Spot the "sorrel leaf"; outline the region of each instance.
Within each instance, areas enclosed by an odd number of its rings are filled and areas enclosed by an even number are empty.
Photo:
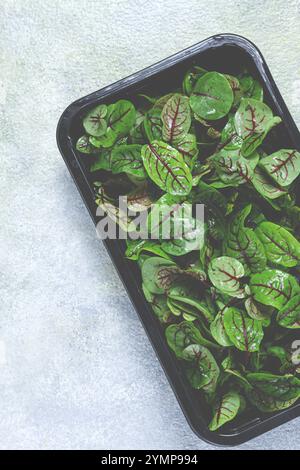
[[[264,97],[263,89],[260,83],[255,79],[248,74],[245,74],[240,77],[239,78],[240,85],[242,92],[243,96],[247,98],[251,98],[259,101],[263,101],[263,95]]]
[[[175,94],[173,93],[169,93],[165,95],[164,95],[157,99],[158,100],[154,103],[153,108],[159,109],[161,112],[167,101]]]
[[[224,75],[216,72],[208,72],[200,77],[197,81],[193,89],[193,92],[190,98],[190,105],[195,114],[196,114],[201,118],[208,120],[217,120],[227,115],[233,105],[234,97],[232,89],[228,81]]]
[[[231,87],[233,94],[234,98],[233,103],[233,107],[237,106],[239,103],[242,96],[242,89],[239,82],[238,78],[231,75],[226,74],[225,76],[229,83]]]
[[[203,69],[203,68],[198,66],[194,66],[191,70],[188,71],[184,77],[183,84],[183,93],[189,96],[192,94],[194,87],[198,79],[202,76],[207,73],[207,70]]]
[[[107,123],[107,132],[110,131],[117,135],[119,137],[125,135],[131,130],[135,123],[136,115],[136,111],[134,105],[130,101],[126,100],[120,100],[115,103],[109,115]]]
[[[229,150],[241,149],[243,142],[242,138],[239,136],[235,128],[234,123],[234,117],[230,116],[227,123],[223,129],[221,133],[220,147]]]
[[[254,169],[258,161],[257,155],[253,157],[256,158],[252,161],[241,156],[239,149],[229,150],[224,148],[212,157],[212,162],[216,170],[218,175],[222,182],[229,185],[235,186],[246,183],[250,183],[252,179],[253,175]]]
[[[204,222],[192,216],[192,209],[190,205],[185,204],[181,204],[180,208],[170,214],[170,240],[162,240],[161,245],[164,250],[171,255],[176,256],[181,256],[193,251],[201,249],[204,244]],[[166,221],[167,220],[162,220],[162,227]]]
[[[145,115],[141,112],[137,110],[136,113],[136,118],[134,126],[131,129],[129,133],[130,137],[130,142],[136,144],[143,144],[145,139],[144,137],[143,128],[143,124],[145,119]]]
[[[117,140],[121,137],[125,136],[131,129],[134,126],[136,117],[136,111],[134,105],[130,101],[126,100],[118,100],[115,104],[108,106],[107,111],[107,125],[106,132],[102,135],[98,137],[91,136],[90,142],[97,147],[102,147],[107,148],[113,146]]]
[[[267,258],[270,263],[287,267],[292,267],[297,266],[300,262],[300,244],[291,233],[282,227],[271,222],[266,221],[259,224],[255,231],[255,232],[261,241],[264,247]]]
[[[265,104],[260,101],[249,98],[243,98],[234,118],[236,133],[243,139],[242,152],[244,156],[248,156],[252,154],[257,147],[260,146],[267,134],[271,129],[273,127],[281,121],[280,118],[274,117],[271,109]]]
[[[277,184],[284,187],[290,185],[298,176],[300,172],[300,153],[295,150],[283,149],[261,159],[260,165]]]
[[[277,315],[277,321],[280,326],[291,329],[296,329],[300,328],[300,294],[296,294],[280,309]]]
[[[241,138],[245,140],[254,134],[260,134],[264,132],[268,123],[273,117],[273,113],[271,109],[265,104],[260,101],[255,100],[247,98],[243,98],[239,107],[235,115],[234,119],[236,131]]]
[[[208,322],[212,322],[213,316],[205,302],[199,297],[198,293],[195,289],[190,287],[190,282],[187,281],[186,272],[182,272],[184,278],[182,281],[178,280],[172,285],[168,293],[169,298],[186,305],[192,307],[193,311],[187,310],[199,317],[199,312],[205,317]]]
[[[82,153],[87,154],[92,154],[99,151],[90,143],[89,138],[87,135],[84,135],[78,139],[76,145],[76,150],[77,150]]]
[[[210,330],[213,337],[217,343],[224,347],[228,347],[233,345],[233,344],[226,332],[224,324],[224,314],[226,310],[227,309],[224,309],[219,312],[210,325]]]
[[[162,258],[166,259],[171,260],[170,256],[166,253],[164,251],[159,244],[153,241],[141,239],[135,240],[130,240],[130,238],[127,242],[127,247],[125,255],[128,259],[137,260],[142,252],[152,253]]]
[[[273,312],[268,310],[268,308],[262,305],[257,302],[250,296],[245,301],[245,309],[248,315],[253,319],[261,321],[264,327],[270,326],[271,316]]]
[[[149,192],[147,184],[141,184],[136,187],[125,196],[127,204],[128,209],[132,211],[139,212],[143,212],[149,209],[153,203],[153,199]]]
[[[169,308],[168,309],[167,301],[166,297],[163,295],[155,295],[151,302],[151,306],[154,313],[161,323],[165,324],[168,323],[171,315],[171,312]]]
[[[193,134],[186,134],[176,145],[177,150],[180,152],[188,166],[192,169],[194,165],[195,159],[198,155],[199,152],[197,147],[196,136]]]
[[[225,256],[221,256],[223,257],[216,258],[211,261],[208,267],[208,274],[211,281],[216,288],[230,296],[239,296],[240,290],[240,280],[244,275],[244,269],[242,264],[237,260],[233,258]]]
[[[187,195],[191,191],[192,185],[192,176],[189,168],[182,156],[178,151],[169,145],[161,141],[154,141],[150,144],[142,147],[142,157],[146,171],[153,182],[159,186],[163,190],[173,195]]]
[[[220,372],[218,365],[214,357],[211,353],[206,347],[199,344],[191,344],[185,348],[182,353],[182,358],[188,361],[192,361],[194,364],[194,368],[199,370],[202,377],[201,386],[198,386],[197,389],[201,388],[205,391],[209,393],[214,393],[216,388]]]
[[[242,154],[246,157],[249,157],[263,142],[270,130],[281,122],[281,119],[278,117],[273,117],[268,123],[266,126],[264,131],[260,133],[255,133],[255,132],[248,136],[243,142],[241,149]]]
[[[254,388],[245,393],[247,393],[247,397],[252,404],[261,411],[265,413],[271,413],[289,408],[299,399],[297,398],[286,400],[281,400],[271,396],[259,390],[260,389]]]
[[[253,229],[248,228],[244,226],[246,217],[250,214],[252,206],[249,203],[244,209],[237,213],[233,214],[232,219],[227,230],[224,246],[224,250],[227,255],[240,261],[243,265],[245,269],[245,274],[249,274],[251,272],[259,272],[264,270],[266,266],[266,256],[264,247]]]
[[[237,349],[251,353],[259,350],[261,342],[263,338],[264,334],[261,322],[248,317],[242,312],[235,308],[229,307],[224,314],[224,324],[226,332],[228,336]]]
[[[290,274],[279,270],[270,269],[259,273],[253,274],[250,279],[250,288],[255,300],[265,305],[270,305],[278,309],[282,309],[292,297],[299,292],[299,287],[296,278]]]
[[[188,97],[179,94],[175,94],[169,99],[163,108],[161,115],[161,119],[163,123],[162,135],[164,140],[168,142],[172,145],[178,143],[185,137],[189,130],[191,125],[191,114],[189,105],[189,101]]]
[[[241,403],[240,395],[234,391],[230,391],[224,395],[223,395],[221,399],[216,400],[213,406],[213,418],[209,425],[209,429],[212,431],[215,431],[228,422],[232,421],[235,418],[239,411]]]
[[[146,177],[146,175],[142,160],[141,153],[142,146],[138,144],[126,144],[124,145],[120,145],[116,147],[112,150],[111,155],[110,165],[112,173],[128,173],[140,177]]]
[[[251,182],[255,188],[264,198],[269,199],[275,199],[284,195],[287,193],[286,190],[280,187],[275,183],[273,181],[259,166],[256,166]]]
[[[254,388],[259,390],[264,393],[277,399],[284,401],[292,400],[300,397],[300,379],[291,375],[285,375],[281,376],[272,374],[268,372],[259,372],[257,373],[248,373],[246,376],[247,379]]]
[[[169,288],[176,278],[181,271],[179,267],[173,262],[164,258],[158,257],[150,257],[143,263],[142,268],[142,276],[143,282],[149,291],[154,294],[162,294],[166,292]]]
[[[102,104],[92,109],[86,116],[83,121],[83,126],[88,134],[92,136],[99,137],[105,134],[107,128],[107,124],[105,118],[107,114],[107,106]]]
[[[145,132],[147,138],[150,143],[155,140],[161,140],[162,138],[162,128],[161,113],[161,109],[157,107],[152,107],[146,114],[145,119],[143,123]]]
[[[169,239],[171,235],[172,219],[179,217],[184,209],[183,204],[185,198],[180,196],[174,196],[170,194],[165,194],[158,199],[152,207],[147,220],[147,224],[150,235],[152,239]]]
[[[184,349],[191,344],[200,344],[205,345],[205,343],[203,344],[203,338],[200,331],[198,329],[194,324],[190,322],[185,321],[179,324],[173,324],[168,326],[165,331],[167,342],[171,350],[175,353],[177,357],[182,358]]]
[[[109,217],[116,224],[125,232],[133,232],[136,228],[133,220],[129,217],[127,213],[117,206],[111,202],[104,199],[100,197],[100,198],[96,199],[96,203]]]
[[[111,169],[111,153],[109,150],[105,149],[101,149],[99,154],[97,155],[96,159],[92,165],[91,164],[90,171],[93,172],[103,170],[110,171]]]

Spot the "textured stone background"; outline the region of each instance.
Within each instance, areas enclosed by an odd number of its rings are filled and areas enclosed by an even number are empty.
[[[0,180],[1,201],[0,222],[1,245],[0,388],[0,447],[24,449],[69,448],[78,449],[207,449],[211,447],[198,439],[189,428],[106,252],[95,236],[94,228],[56,147],[55,132],[59,116],[70,102],[215,33],[232,32],[246,36],[260,47],[297,123],[300,124],[300,33],[300,4],[297,0],[250,1],[216,0],[212,2],[200,0],[98,0],[1,0],[0,31],[0,157],[1,161]],[[243,449],[300,449],[299,419],[242,446]]]

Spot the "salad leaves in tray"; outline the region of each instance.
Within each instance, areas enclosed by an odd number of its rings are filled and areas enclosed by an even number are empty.
[[[132,101],[122,99],[110,104],[100,104],[86,114],[82,123],[84,134],[77,140],[76,148],[85,160],[95,184],[95,196],[98,205],[128,234],[135,230],[134,219],[118,206],[119,196],[126,196],[126,208],[146,213],[148,237],[137,239],[128,238],[125,256],[138,264],[141,271],[141,289],[164,329],[167,343],[181,365],[181,370],[189,384],[205,398],[211,411],[210,430],[215,431],[253,406],[265,414],[285,409],[296,403],[300,396],[300,355],[299,351],[300,307],[299,265],[300,261],[300,208],[297,204],[295,189],[300,171],[300,152],[291,148],[278,148],[276,136],[281,120],[264,101],[263,89],[259,82],[246,71],[236,77],[195,66],[183,76],[182,88],[162,96],[139,95]],[[181,237],[175,237],[176,223],[184,216],[176,209],[185,205],[184,221],[191,229]],[[204,205],[204,220],[197,220],[192,209],[198,204]],[[157,225],[151,223],[161,207],[168,208]],[[166,221],[172,229],[168,239],[161,235]]]

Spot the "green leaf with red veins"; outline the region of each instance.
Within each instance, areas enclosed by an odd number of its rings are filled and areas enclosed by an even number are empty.
[[[244,140],[248,138],[254,134],[260,134],[265,131],[266,127],[273,117],[273,113],[271,109],[265,104],[259,101],[252,99],[247,98],[243,98],[239,107],[235,115],[234,121],[236,130],[239,136]]]
[[[184,159],[184,160],[192,170],[195,160],[196,159],[198,155],[198,151],[196,137],[194,134],[186,134],[176,145],[177,150],[180,152]]]
[[[136,111],[134,105],[130,101],[126,100],[118,100],[114,105],[109,115],[107,123],[107,129],[114,133],[118,135],[118,137],[126,135],[131,129],[134,126],[136,117]]]
[[[298,176],[300,172],[300,153],[295,150],[283,149],[261,159],[260,165],[277,184],[284,187],[290,185]]]
[[[198,79],[202,76],[208,72],[204,69],[198,66],[194,66],[192,69],[187,72],[184,78],[183,83],[183,93],[186,95],[190,96],[192,93],[195,85]]]
[[[230,85],[233,92],[234,99],[233,104],[233,106],[237,106],[240,101],[242,96],[242,90],[238,79],[235,77],[231,75],[226,74],[225,76],[227,79]]]
[[[154,103],[153,108],[158,109],[161,111],[167,102],[174,94],[175,93],[169,93],[165,95],[164,95],[161,97]]]
[[[204,244],[204,222],[185,214],[184,205],[182,205],[182,213],[177,215],[171,219],[171,239],[167,240],[162,240],[161,245],[164,251],[173,256],[181,256],[196,250],[200,250]]]
[[[96,204],[108,215],[111,220],[117,224],[120,228],[126,232],[131,232],[136,230],[136,227],[132,219],[129,218],[127,212],[119,208],[109,201],[105,200],[101,195],[96,201]]]
[[[146,287],[148,291],[154,294],[161,294],[165,293],[169,289],[171,285],[182,271],[175,263],[169,260],[159,257],[150,257],[143,263],[142,268],[142,276],[143,282]]]
[[[213,156],[212,160],[211,160],[221,181],[226,184],[233,186],[251,182],[253,175],[255,166],[259,160],[255,154],[253,160],[244,158],[240,153],[239,149],[232,150],[228,150],[224,148]]]
[[[282,271],[273,269],[269,269],[260,273],[253,274],[250,279],[250,288],[254,299],[265,305],[270,305],[279,310],[286,305],[293,296],[299,293],[300,290],[297,279],[292,275]]]
[[[169,99],[163,108],[161,115],[161,119],[163,123],[162,135],[164,140],[170,142],[170,144],[175,144],[182,140],[185,137],[189,130],[191,125],[191,113],[189,105],[189,101],[188,97],[179,94],[175,94]]]
[[[134,105],[130,101],[126,100],[120,100],[113,104],[107,107],[107,128],[105,134],[98,137],[91,137],[90,142],[94,145],[98,147],[102,147],[107,148],[113,146],[117,140],[121,137],[125,136],[131,130],[135,123],[136,117],[136,111]]]
[[[221,148],[225,148],[223,149],[229,150],[240,149],[243,143],[242,139],[237,133],[234,126],[234,116],[231,116],[228,121],[226,125],[223,129],[221,133],[220,149]]]
[[[105,118],[107,114],[107,106],[103,104],[92,109],[86,116],[83,120],[83,126],[85,130],[88,134],[92,136],[99,137],[105,134],[107,128],[107,124]]]
[[[179,196],[173,196],[169,194],[163,194],[153,205],[147,219],[147,226],[152,239],[170,238],[171,227],[172,223],[172,219],[180,214],[184,198]]]
[[[214,393],[216,389],[220,373],[219,367],[214,357],[211,353],[206,347],[199,344],[191,344],[185,348],[182,353],[182,358],[193,363],[195,369],[198,369],[202,377],[201,386],[197,386],[197,389],[202,389],[208,393]],[[191,377],[189,374],[188,376],[189,380]],[[190,381],[193,386],[194,382]]]
[[[247,391],[247,397],[252,404],[257,408],[264,413],[275,413],[273,412],[286,409],[292,406],[298,399],[299,397],[288,400],[281,400],[273,397],[267,394],[256,388]]]
[[[151,180],[164,191],[173,195],[188,195],[192,188],[192,175],[190,169],[184,160],[180,152],[169,145],[161,141],[155,141],[150,144],[142,147],[142,157],[145,168]]]
[[[205,216],[208,226],[208,230],[213,229],[210,231],[218,231],[218,226],[222,232],[225,221],[225,216],[227,208],[227,201],[223,193],[222,193],[201,180],[200,180],[190,196],[189,201],[196,204],[203,204],[207,212]],[[211,219],[207,218],[207,214],[211,214]]]
[[[148,240],[143,239],[133,240],[129,239],[127,242],[127,246],[126,250],[125,255],[128,259],[138,260],[142,252],[150,253],[166,259],[171,260],[170,256],[162,250],[161,246],[156,242]]]
[[[264,393],[277,399],[285,401],[295,399],[300,397],[300,379],[290,374],[282,375],[277,375],[267,372],[258,372],[254,373],[248,373],[246,376],[247,379],[254,388],[259,390]]]
[[[165,331],[167,342],[171,350],[175,353],[178,358],[182,358],[184,349],[191,344],[205,345],[208,342],[203,337],[200,331],[194,324],[190,322],[185,321],[178,324],[173,324],[167,327]]]
[[[209,425],[210,431],[215,431],[228,422],[232,421],[237,415],[239,411],[241,403],[241,399],[239,394],[234,391],[230,391],[221,397],[222,398],[215,401],[213,405],[213,418]]]
[[[244,156],[248,156],[252,154],[256,148],[260,145],[272,127],[281,122],[281,119],[273,116],[272,110],[265,104],[260,101],[249,98],[243,98],[234,118],[236,133],[243,139],[242,152]]]
[[[224,314],[224,324],[226,332],[232,342],[237,349],[251,353],[259,351],[261,342],[264,335],[262,324],[263,322],[247,317],[244,313],[233,307],[229,307]]]
[[[77,150],[82,153],[87,154],[93,154],[98,152],[99,150],[92,145],[89,140],[89,137],[86,135],[84,135],[78,139],[76,143],[76,150]]]
[[[278,117],[273,117],[269,122],[266,127],[265,131],[261,133],[254,133],[244,140],[241,149],[242,154],[246,157],[249,157],[262,143],[271,129],[281,122],[281,119]]]
[[[212,335],[216,342],[222,346],[227,347],[232,346],[233,344],[231,340],[229,338],[226,332],[224,324],[224,314],[226,310],[226,308],[224,308],[217,314],[213,321],[210,325],[210,330]]]
[[[229,295],[234,297],[240,294],[240,280],[244,275],[244,268],[242,264],[237,260],[233,258],[227,256],[224,256],[213,259],[208,266],[208,275],[213,285],[219,290]]]
[[[268,311],[267,312],[267,307],[262,306],[264,305],[259,305],[258,303],[254,301],[252,297],[251,296],[245,300],[245,309],[249,316],[254,319],[262,322],[263,326],[267,327],[268,326],[270,325],[271,317],[272,312]]]
[[[247,206],[237,213],[233,214],[226,232],[226,237],[224,243],[224,250],[225,254],[238,260],[242,263],[245,269],[245,274],[247,275],[252,272],[259,272],[264,270],[266,266],[266,255],[263,245],[253,229],[244,226],[245,220],[249,215],[253,206],[249,203]]]
[[[145,118],[145,116],[142,112],[138,111],[136,113],[136,119],[135,123],[133,127],[130,131],[130,139],[131,143],[136,144],[143,144],[145,141],[145,139],[143,131],[143,125]]]
[[[165,296],[163,295],[155,295],[151,302],[150,302],[152,309],[154,313],[162,324],[166,324],[170,321],[171,312],[167,304],[167,300]]]
[[[121,173],[126,173],[131,174],[135,176],[142,177],[146,177],[146,175],[142,160],[141,153],[142,146],[138,144],[126,144],[114,147],[111,153],[111,161],[110,161],[112,173],[116,174]]]
[[[151,205],[153,204],[153,200],[149,194],[148,188],[147,185],[141,185],[137,187],[132,191],[125,196],[128,209],[137,212],[142,212],[148,210]]]
[[[99,154],[98,154],[96,159],[90,168],[90,171],[93,172],[101,170],[111,171],[111,151],[106,149],[101,149]]]
[[[291,298],[277,314],[277,321],[279,325],[285,328],[294,329],[300,329],[300,293]]]
[[[229,112],[233,104],[234,97],[232,89],[228,81],[224,75],[216,72],[208,72],[198,79],[194,87],[193,92],[190,98],[190,105],[194,113],[201,118],[207,120],[217,120],[227,115]]]
[[[251,182],[260,195],[267,199],[275,199],[284,195],[288,193],[286,190],[276,185],[272,179],[258,166],[256,166]]]
[[[190,280],[188,279],[187,272],[185,271],[181,273],[183,274],[182,279],[180,279],[171,286],[168,293],[169,298],[180,303],[182,305],[188,306],[192,307],[197,316],[199,317],[198,311],[203,315],[208,322],[211,322],[213,318],[212,314],[208,308],[206,303],[204,302],[199,293],[194,287],[191,287]]]
[[[245,96],[248,92],[250,92],[253,87],[254,83],[254,81],[253,77],[246,72],[244,73],[243,73],[239,76],[239,80],[242,91],[242,92]]]
[[[297,266],[300,262],[300,244],[296,238],[288,231],[279,225],[264,220],[256,229],[255,232],[263,244],[268,261],[275,264],[287,267],[292,267]]]
[[[259,101],[263,101],[263,89],[259,82],[249,75],[245,74],[239,78],[240,83],[242,91],[242,94],[247,98],[251,98]]]
[[[254,80],[252,87],[246,92],[246,96],[249,98],[251,98],[259,101],[263,101],[264,95],[263,89],[260,83],[256,80]]]
[[[191,204],[184,203],[176,197],[168,195],[163,195],[153,206],[148,218],[147,222],[151,238],[162,238],[161,245],[164,250],[168,253],[175,256],[180,256],[195,250],[199,250],[204,244],[204,222],[193,217]]]
[[[146,114],[144,122],[143,121],[144,129],[147,138],[150,143],[154,141],[155,140],[161,140],[162,136],[162,128],[161,113],[161,109],[157,107],[153,107],[153,108],[149,110]]]

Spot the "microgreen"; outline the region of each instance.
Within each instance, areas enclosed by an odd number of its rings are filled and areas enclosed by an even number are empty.
[[[231,426],[231,421],[252,406],[265,413],[271,413],[291,407],[300,397],[300,369],[292,361],[291,341],[300,328],[300,289],[299,285],[300,243],[300,210],[295,189],[300,171],[300,153],[286,142],[281,149],[278,144],[282,137],[277,128],[281,120],[264,101],[263,85],[246,71],[237,76],[211,71],[195,65],[182,75],[182,89],[172,87],[160,96],[156,91],[154,96],[146,91],[135,97],[126,92],[126,98],[110,103],[101,103],[86,112],[74,146],[96,188],[95,201],[125,232],[131,234],[136,230],[132,217],[117,204],[120,196],[130,211],[138,211],[145,216],[148,239],[128,239],[124,255],[130,264],[136,263],[142,273],[137,282],[157,321],[157,329],[162,328],[173,359],[187,385],[199,391],[210,410],[209,430],[216,431],[222,426]],[[195,204],[204,204],[204,222],[195,216]],[[182,224],[185,230],[178,236],[178,228]]]

